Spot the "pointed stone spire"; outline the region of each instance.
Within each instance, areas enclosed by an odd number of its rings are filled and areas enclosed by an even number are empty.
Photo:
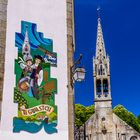
[[[98,9],[98,20],[97,33],[96,50],[95,58],[93,60],[93,66],[94,72],[93,70],[94,80],[94,89],[95,101],[100,101],[111,100],[111,96],[110,79],[110,62],[109,58],[106,54],[105,45],[103,35],[100,16],[99,10],[101,9]]]
[[[28,32],[28,27],[26,27],[25,38],[24,37],[24,42],[22,46],[22,54],[25,55],[30,55],[30,46]]]
[[[97,34],[96,49],[96,59],[101,60],[101,61],[106,58],[106,53],[104,40],[103,35],[101,23],[100,15],[99,11],[100,12],[99,10],[101,9],[97,9],[98,11],[98,21]]]

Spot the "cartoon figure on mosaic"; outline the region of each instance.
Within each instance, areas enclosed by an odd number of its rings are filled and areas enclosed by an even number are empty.
[[[23,70],[21,75],[21,79],[20,79],[18,84],[19,88],[21,91],[21,92],[25,92],[29,90],[30,84],[30,76],[32,72],[33,69],[32,64],[32,56],[28,55],[24,55],[23,60],[20,56],[19,58],[21,60],[18,62],[20,66],[21,69]]]
[[[57,66],[57,57],[56,53],[53,52],[53,43],[51,39],[48,39],[43,37],[43,33],[39,32],[37,32],[36,28],[36,24],[35,24],[28,22],[22,21],[21,29],[21,33],[16,33],[16,38],[15,42],[16,46],[18,49],[18,55],[16,60],[15,61],[16,86],[14,88],[14,103],[18,103],[18,114],[17,116],[13,118],[13,132],[15,132],[26,131],[31,133],[35,133],[39,131],[40,131],[43,126],[45,131],[50,134],[58,132],[56,128],[57,124],[57,107],[55,104],[55,94],[57,94],[57,79],[51,77],[51,67]]]
[[[37,99],[39,99],[38,92],[38,88],[41,84],[43,79],[43,71],[41,65],[40,67],[40,63],[44,61],[42,57],[39,55],[35,55],[35,65],[34,63],[32,67],[33,69],[33,70],[30,76],[31,80],[30,82],[30,86],[31,88],[29,92],[30,92],[30,96],[31,94]]]
[[[28,91],[29,98],[30,97],[36,97],[34,98],[39,99],[38,92],[38,88],[41,84],[43,80],[43,71],[41,66],[40,65],[41,62],[43,62],[43,58],[39,55],[36,55],[35,58],[35,64],[33,64],[32,56],[30,55],[24,55],[22,60],[22,58],[19,59],[21,60],[17,63],[20,63],[20,66],[23,71],[21,77],[20,81],[19,82],[19,88],[20,90],[25,92]]]

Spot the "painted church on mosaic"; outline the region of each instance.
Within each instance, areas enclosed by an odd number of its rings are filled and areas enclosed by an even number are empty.
[[[96,51],[95,56],[93,59],[93,65],[94,71],[93,69],[94,87],[94,96],[95,108],[95,112],[80,129],[80,140],[129,140],[140,140],[140,134],[122,120],[116,115],[113,113],[112,106],[111,90],[110,75],[110,61],[109,57],[106,53],[105,45],[103,35],[100,16],[99,18],[98,16],[97,38],[96,45]],[[79,140],[79,136],[75,136],[75,140]]]

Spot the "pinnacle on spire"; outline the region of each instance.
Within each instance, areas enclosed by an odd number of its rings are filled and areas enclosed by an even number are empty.
[[[101,7],[97,8],[98,14],[98,21],[97,34],[96,49],[96,58],[100,59],[101,60],[104,58],[106,58],[106,53],[104,41],[102,29],[100,15],[100,8]]]
[[[99,5],[97,9],[98,19],[100,19],[100,13],[101,9]]]

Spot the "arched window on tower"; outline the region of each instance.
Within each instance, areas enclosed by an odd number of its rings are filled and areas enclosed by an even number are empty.
[[[98,97],[102,96],[101,95],[102,90],[101,85],[101,80],[99,78],[96,82],[96,89]]]
[[[105,69],[103,64],[100,64],[99,66],[98,75],[105,75]]]
[[[107,79],[103,79],[103,92],[105,96],[106,98],[108,94],[108,80]]]
[[[100,65],[100,75],[103,75],[103,67],[104,66]]]
[[[103,73],[103,68],[101,63],[99,66],[98,73],[98,75],[102,75]]]

